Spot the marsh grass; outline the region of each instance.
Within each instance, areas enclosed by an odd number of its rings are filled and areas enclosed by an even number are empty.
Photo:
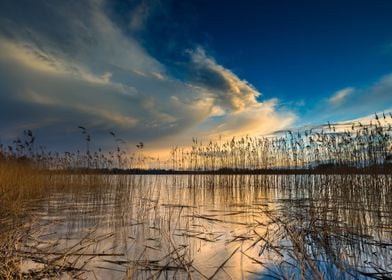
[[[256,241],[251,246],[260,246],[260,253],[269,250],[275,253],[276,259],[274,263],[259,263],[267,269],[262,275],[277,279],[389,279],[392,275],[392,267],[388,257],[392,252],[391,204],[389,202],[391,198],[391,176],[347,176],[330,176],[315,176],[309,177],[299,176],[299,183],[295,177],[288,177],[286,183],[284,178],[279,178],[282,187],[291,194],[288,198],[283,200],[280,208],[273,210],[264,207],[260,207],[260,213],[268,217],[269,223],[263,223],[262,228],[266,229],[267,235],[261,236],[257,231],[260,225],[253,227],[253,233],[250,237]]]
[[[23,215],[23,205],[27,199],[33,198],[41,192],[45,184],[45,177],[28,162],[24,162],[16,160],[9,160],[5,161],[0,161],[0,212],[2,220],[6,220],[15,216]],[[3,226],[2,229],[6,229]]]
[[[357,168],[382,167],[391,169],[392,159],[392,114],[379,116],[375,113],[375,118],[367,123],[356,122],[331,124],[325,124],[306,129],[281,131],[268,137],[251,137],[247,136],[238,138],[234,137],[227,141],[211,141],[203,142],[193,137],[193,146],[189,149],[176,147],[171,150],[171,159],[165,165],[174,170],[204,171],[217,170],[225,171],[228,175],[230,171],[243,170],[288,169],[308,169],[321,168],[325,170],[337,168],[344,169]]]
[[[18,228],[13,228],[2,242],[2,278],[54,278],[67,275],[76,278],[95,278],[94,273],[105,271],[110,275],[131,279],[225,279],[234,271],[243,270],[246,279],[252,274],[256,277],[268,276],[274,279],[329,279],[360,278],[389,279],[392,269],[387,257],[392,255],[392,221],[391,210],[392,180],[390,176],[357,175],[349,176],[316,175],[306,176],[223,175],[209,176],[198,175],[184,176],[113,176],[83,175],[83,188],[76,185],[82,178],[75,175],[64,175],[51,178],[54,187],[43,189],[44,197],[35,194],[34,208],[28,216],[31,220]],[[225,254],[209,263],[197,256],[199,251],[211,246],[217,248],[225,248]],[[240,263],[241,258],[252,264],[249,268],[241,268]],[[33,262],[35,267],[29,270],[23,269],[26,262]],[[73,184],[66,188],[67,179]],[[280,198],[275,201],[267,197]],[[38,205],[43,205],[45,209],[39,209]]]
[[[148,160],[143,154],[144,143],[138,143],[138,153],[128,157],[119,145],[113,152],[92,151],[91,134],[83,127],[82,132],[86,141],[86,151],[61,154],[34,149],[35,138],[30,130],[10,146],[0,146],[0,279],[54,278],[66,275],[76,278],[94,277],[94,269],[89,263],[102,263],[95,267],[130,279],[187,278],[226,278],[232,265],[242,258],[248,259],[271,277],[281,279],[333,279],[346,276],[385,279],[391,276],[392,269],[384,256],[391,256],[392,192],[391,175],[343,175],[295,176],[197,175],[161,177],[132,176],[101,174],[95,170],[146,166]],[[348,128],[329,124],[310,131],[298,132],[287,131],[282,137],[262,138],[246,137],[204,145],[194,138],[191,150],[173,148],[170,160],[157,164],[176,170],[212,170],[330,168],[358,168],[380,166],[387,169],[391,160],[391,122],[388,116],[376,117],[375,124],[350,124]],[[221,246],[224,241],[229,251],[211,267],[207,268],[197,258],[197,253],[204,246],[215,244]],[[276,202],[281,208],[271,208],[268,202],[253,201],[254,196],[262,194],[289,198]],[[39,212],[45,212],[47,217],[58,212],[66,214],[64,220],[53,220],[43,223]],[[111,225],[114,232],[99,232],[103,222]],[[107,205],[113,208],[109,220],[96,220],[95,216],[107,217]],[[56,233],[57,224],[69,227],[63,233]],[[35,268],[23,270],[26,261],[32,261]],[[212,206],[219,205],[225,209],[205,209],[207,203]],[[220,232],[216,228],[230,229],[229,234]],[[103,246],[109,241],[115,244],[110,249]],[[251,272],[260,276],[260,270]],[[73,236],[73,231],[80,233]]]
[[[97,190],[89,195],[76,190],[70,192],[78,197],[74,209],[65,218],[64,222],[70,226],[68,232],[79,232],[87,226],[111,222],[117,247],[107,253],[117,253],[117,257],[105,256],[99,267],[130,279],[169,278],[224,279],[237,270],[247,270],[239,266],[241,256],[253,263],[252,273],[261,277],[267,274],[278,279],[324,279],[365,278],[384,279],[390,276],[391,268],[388,260],[391,255],[391,206],[388,202],[391,197],[391,176],[356,175],[351,177],[326,175],[298,176],[193,176],[193,181],[186,176],[135,176],[131,175],[127,187]],[[198,257],[198,251],[210,246],[217,248],[227,247],[223,255],[209,264]],[[64,211],[69,203],[53,204],[52,212]],[[268,197],[274,193],[281,198],[277,201],[258,199]],[[108,221],[103,215],[111,206],[115,206]]]
[[[60,192],[65,189],[73,190],[76,198],[79,190],[85,191],[90,189],[95,191],[99,188],[108,187],[114,183],[113,178],[104,175],[83,173],[70,175],[62,174],[53,174],[39,168],[29,159],[9,157],[0,161],[0,279],[20,279],[55,278],[66,272],[74,277],[82,276],[84,264],[78,264],[75,254],[89,247],[96,246],[100,238],[87,236],[80,238],[78,246],[67,248],[51,253],[52,248],[43,242],[34,242],[34,247],[22,252],[20,248],[32,241],[43,226],[36,228],[36,217],[32,213],[37,210],[37,205],[51,192],[56,191]],[[35,268],[30,271],[22,271],[21,268],[26,260],[33,261]],[[122,187],[128,184],[126,177],[115,179],[116,187]]]

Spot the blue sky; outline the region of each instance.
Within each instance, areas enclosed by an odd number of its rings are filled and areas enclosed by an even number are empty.
[[[315,105],[335,92],[346,87],[369,87],[381,77],[390,73],[392,69],[392,24],[392,1],[223,1],[202,1],[175,1],[170,3],[163,12],[150,12],[151,20],[142,33],[148,38],[145,45],[154,55],[167,63],[176,70],[176,63],[182,58],[179,49],[190,48],[199,44],[209,51],[218,61],[263,92],[265,98],[278,98],[288,106],[295,106],[300,114],[311,112]],[[167,41],[160,38],[162,34],[180,48],[168,46]],[[161,26],[160,20],[173,21],[169,24]],[[172,30],[180,25],[180,31]],[[370,112],[377,108],[369,108]]]
[[[174,144],[185,145],[194,137],[205,138],[229,137],[246,134],[258,136],[289,127],[331,121],[342,121],[357,118],[392,108],[392,1],[381,1],[185,1],[170,0],[150,1],[143,0],[113,1],[97,0],[75,1],[9,1],[0,2],[0,116],[1,142],[7,142],[26,128],[34,129],[43,143],[51,147],[75,148],[80,141],[77,126],[84,125],[90,129],[97,146],[111,146],[108,131],[115,131],[128,141],[130,148],[139,141],[145,141],[153,151],[163,151]]]

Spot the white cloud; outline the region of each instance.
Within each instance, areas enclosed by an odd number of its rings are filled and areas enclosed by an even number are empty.
[[[348,87],[343,89],[342,89],[334,93],[332,97],[329,98],[329,103],[333,105],[334,106],[338,106],[342,104],[346,100],[348,99],[346,98],[354,92],[354,88],[350,87]]]
[[[103,0],[68,2],[27,1],[24,8],[31,12],[24,17],[13,16],[14,9],[20,8],[18,3],[10,2],[11,7],[0,12],[0,83],[3,87],[0,93],[0,125],[2,130],[14,131],[29,124],[42,124],[41,131],[55,142],[73,143],[60,132],[69,131],[77,134],[76,127],[81,124],[88,127],[95,132],[97,145],[107,145],[104,135],[110,129],[130,141],[144,141],[157,148],[189,143],[192,136],[210,138],[219,134],[228,137],[235,135],[257,135],[286,127],[294,121],[295,117],[293,113],[277,109],[278,101],[274,99],[261,102],[257,99],[262,95],[251,85],[218,63],[201,48],[189,52],[188,80],[182,81],[169,76],[164,65],[148,54],[134,38],[125,35],[105,13]],[[37,8],[46,21],[37,20]]]
[[[362,88],[358,88],[355,90],[355,94],[350,94],[346,96],[345,101],[345,106],[341,106],[340,108],[336,108],[336,111],[331,111],[338,114],[345,113],[349,115],[349,119],[353,115],[359,116],[364,115],[371,114],[375,112],[384,110],[392,106],[392,73],[381,78],[373,84],[367,87]]]
[[[392,74],[388,74],[371,84],[365,87],[348,87],[338,91],[330,98],[326,99],[302,117],[302,124],[309,123],[318,124],[328,122],[326,121],[337,122],[343,120],[350,120],[373,114],[376,112],[381,112],[392,107]]]

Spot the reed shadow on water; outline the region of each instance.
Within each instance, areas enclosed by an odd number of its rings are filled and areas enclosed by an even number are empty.
[[[63,187],[60,182],[66,179],[61,176],[51,179],[60,181],[46,189],[45,197],[34,198],[23,207],[35,218],[29,221],[29,228],[12,250],[19,276],[32,278],[47,275],[54,277],[69,275],[75,278],[101,278],[158,279],[162,278],[223,279],[231,278],[264,279],[387,279],[391,277],[392,237],[392,204],[391,175],[385,175],[210,175],[183,175],[179,176],[139,175],[85,175],[85,186]]]

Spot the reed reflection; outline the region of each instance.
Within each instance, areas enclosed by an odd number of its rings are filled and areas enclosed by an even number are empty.
[[[42,224],[47,223],[39,239],[52,244],[51,251],[62,252],[80,242],[88,233],[90,240],[97,240],[72,256],[87,270],[84,275],[92,277],[91,270],[101,278],[118,276],[138,279],[171,277],[200,279],[207,278],[226,279],[229,275],[234,278],[317,278],[331,279],[355,277],[366,277],[379,278],[391,276],[392,234],[392,191],[391,176],[354,175],[350,176],[326,175],[193,175],[186,176],[134,175],[110,175],[107,186],[97,186],[54,189],[41,204],[40,210],[35,210]]]

